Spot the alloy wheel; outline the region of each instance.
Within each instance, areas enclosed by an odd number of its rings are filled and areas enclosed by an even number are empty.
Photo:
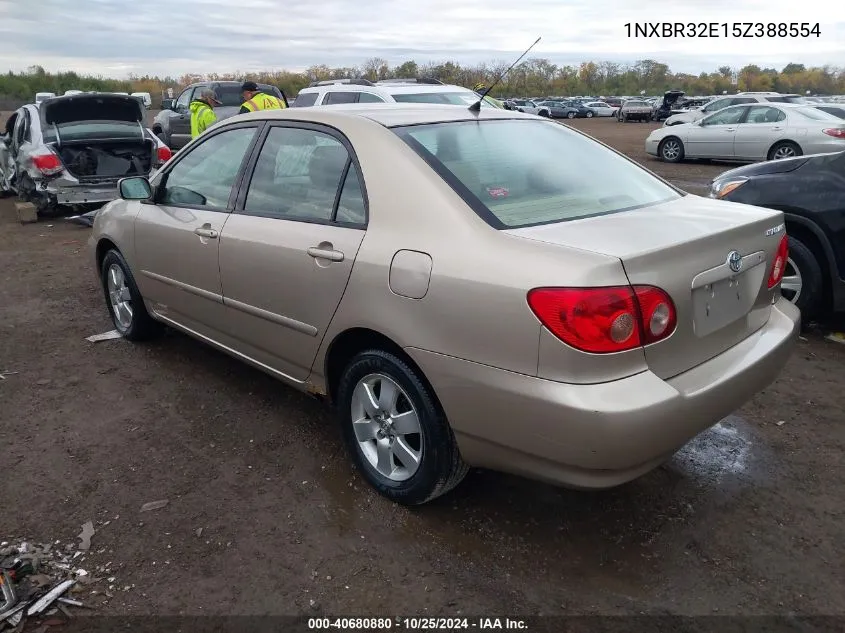
[[[788,258],[785,272],[781,284],[781,292],[785,298],[794,304],[799,300],[803,286],[803,278],[800,270],[792,258]]]
[[[131,295],[123,269],[118,264],[112,264],[109,268],[107,274],[107,288],[114,317],[121,329],[127,330],[131,327],[134,313],[131,302]]]
[[[775,160],[789,158],[796,156],[796,153],[793,147],[787,145],[779,147],[774,153],[772,158]]]
[[[360,451],[371,467],[384,477],[395,482],[405,481],[416,473],[422,460],[423,440],[419,415],[409,397],[396,381],[384,374],[374,373],[366,376],[360,380],[353,391],[351,402],[351,412],[353,429]]]
[[[677,159],[680,153],[680,147],[678,142],[674,140],[665,141],[661,152],[664,159],[671,161]]]

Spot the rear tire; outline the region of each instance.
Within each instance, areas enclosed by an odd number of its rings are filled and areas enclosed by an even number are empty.
[[[119,251],[112,249],[106,254],[101,265],[100,276],[108,311],[116,330],[125,338],[131,341],[141,341],[154,337],[161,329],[161,325],[149,315],[128,264]]]
[[[370,485],[387,498],[404,505],[421,505],[450,491],[462,481],[469,469],[462,459],[453,433],[443,412],[425,381],[406,361],[391,353],[378,349],[370,349],[357,354],[346,367],[338,385],[337,411],[345,442],[353,462]],[[378,406],[371,405],[367,394],[372,394]],[[386,388],[397,394],[395,398],[388,398]]]
[[[789,254],[787,267],[781,287],[782,295],[796,305],[802,313],[802,320],[805,324],[819,316],[823,305],[824,280],[822,270],[816,255],[802,242],[793,236],[789,236]]]
[[[585,114],[586,118],[592,118],[594,115],[592,111],[589,111]]]
[[[795,157],[802,156],[803,152],[797,144],[791,141],[782,141],[773,145],[769,151],[767,157],[768,160],[776,160]]]

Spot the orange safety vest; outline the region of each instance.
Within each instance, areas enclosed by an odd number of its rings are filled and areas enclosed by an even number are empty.
[[[244,107],[250,112],[272,109],[283,109],[286,107],[283,101],[274,96],[261,93],[259,93],[241,106]]]

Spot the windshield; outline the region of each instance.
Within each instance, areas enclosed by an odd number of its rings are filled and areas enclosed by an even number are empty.
[[[644,207],[680,197],[680,193],[624,157],[583,135],[553,122],[513,120],[483,120],[401,127],[393,130],[446,180],[483,219],[496,228],[513,228],[564,221]]]
[[[240,107],[244,101],[240,85],[219,85],[214,89],[217,97],[224,107]],[[277,87],[262,84],[258,84],[259,89],[263,92],[281,99],[281,94]]]
[[[459,91],[437,92],[414,93],[407,93],[393,94],[392,96],[395,101],[401,103],[423,103],[436,104],[471,105],[479,100],[479,96],[475,93],[471,91]],[[494,107],[485,102],[481,104],[486,107]]]

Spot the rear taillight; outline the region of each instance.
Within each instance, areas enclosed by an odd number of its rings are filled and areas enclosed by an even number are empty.
[[[828,129],[824,129],[823,132],[828,135],[837,138],[841,139],[845,139],[845,129],[841,128],[830,128]]]
[[[160,164],[163,164],[169,160],[172,156],[172,151],[166,146],[162,146],[157,149],[157,159]]]
[[[58,155],[52,152],[48,152],[48,153],[33,155],[32,160],[34,167],[44,175],[52,175],[62,171],[64,168]]]
[[[624,351],[659,341],[671,335],[676,326],[677,318],[675,305],[667,293],[658,288],[650,286],[619,286],[594,288],[541,288],[530,290],[527,298],[529,306],[544,326],[565,343],[579,350],[592,353],[611,353]]]
[[[774,259],[772,264],[768,281],[768,289],[771,289],[781,282],[784,276],[788,258],[788,236],[784,235],[780,242]]]

